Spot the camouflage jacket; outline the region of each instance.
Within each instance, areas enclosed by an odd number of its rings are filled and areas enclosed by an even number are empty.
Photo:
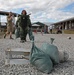
[[[27,25],[26,28],[29,27],[31,27],[31,21],[29,15],[19,15],[19,16],[16,22],[16,27],[21,27],[22,28],[26,27],[25,26],[25,22],[24,25],[22,26],[24,26],[25,27],[23,27],[22,27],[21,18],[22,17],[26,17],[27,20],[26,25]]]

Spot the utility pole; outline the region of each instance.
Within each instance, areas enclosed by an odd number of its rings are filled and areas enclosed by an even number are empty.
[[[0,32],[1,30],[1,14],[0,16]]]

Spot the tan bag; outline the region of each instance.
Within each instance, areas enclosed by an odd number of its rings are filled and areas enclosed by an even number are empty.
[[[60,50],[59,53],[59,58],[60,62],[64,62],[68,60],[69,56],[69,54],[65,51]]]

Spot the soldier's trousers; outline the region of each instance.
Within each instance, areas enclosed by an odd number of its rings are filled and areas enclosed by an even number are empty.
[[[21,30],[20,33],[20,38],[21,40],[25,40],[26,42],[27,30]]]

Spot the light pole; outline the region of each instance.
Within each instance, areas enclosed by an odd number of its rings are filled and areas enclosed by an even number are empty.
[[[0,16],[0,31],[1,29],[1,14]]]

